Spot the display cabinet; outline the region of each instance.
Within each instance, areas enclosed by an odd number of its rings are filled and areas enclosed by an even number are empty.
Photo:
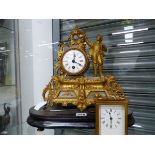
[[[18,113],[19,101],[20,101],[17,95],[17,79],[16,74],[17,70],[16,61],[16,44],[15,25],[15,20],[4,19],[0,19],[0,134],[20,134],[19,127],[19,117],[21,117]]]

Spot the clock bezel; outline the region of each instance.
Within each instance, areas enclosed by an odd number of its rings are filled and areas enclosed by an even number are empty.
[[[97,135],[101,135],[100,130],[100,122],[99,117],[100,119],[99,115],[100,117],[100,106],[103,105],[111,105],[115,106],[119,105],[123,105],[125,109],[125,133],[123,134],[127,135],[128,133],[128,104],[127,100],[122,100],[124,101],[107,101],[97,102],[96,105],[96,126],[95,130],[96,128],[96,133]]]
[[[64,72],[68,74],[66,75],[75,76],[84,74],[87,70],[89,66],[89,60],[87,54],[85,52],[78,48],[70,48],[66,50],[63,54],[61,58],[61,67],[63,71]],[[62,61],[64,56],[67,52],[71,51],[72,50],[77,50],[83,54],[85,58],[85,62],[86,61],[84,66],[82,70],[78,72],[74,73],[72,73],[66,70],[64,66]]]

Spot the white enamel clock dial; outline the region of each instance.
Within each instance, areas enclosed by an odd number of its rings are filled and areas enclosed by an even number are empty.
[[[125,134],[125,107],[122,105],[102,105],[100,106],[100,110],[99,112],[100,116],[98,117],[100,117],[99,121],[100,134],[107,135],[120,135]]]
[[[67,72],[67,73],[71,74],[75,74],[74,75],[79,73],[83,71],[86,66],[86,58],[84,54],[80,51],[76,49],[72,49],[68,51],[64,54],[64,55],[62,59],[62,63],[63,67]]]

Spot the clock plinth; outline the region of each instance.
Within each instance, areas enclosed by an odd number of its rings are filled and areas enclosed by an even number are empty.
[[[81,111],[85,110],[88,106],[94,104],[105,101],[121,101],[125,100],[125,97],[123,92],[120,87],[116,82],[113,76],[108,76],[100,78],[101,77],[83,77],[83,76],[75,78],[60,76],[55,75],[57,76],[53,76],[51,80],[44,90],[43,93],[43,97],[46,102],[47,100],[47,104],[51,105],[56,104],[60,104],[60,102],[63,106],[67,106],[68,104],[72,104],[77,106],[77,108]]]

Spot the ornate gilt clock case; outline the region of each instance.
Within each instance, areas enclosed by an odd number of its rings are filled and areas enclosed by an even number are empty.
[[[104,56],[106,51],[106,46],[102,42],[102,35],[97,35],[95,42],[91,42],[87,37],[85,33],[81,31],[77,26],[70,32],[67,42],[60,42],[59,47],[56,67],[55,65],[56,72],[48,84],[43,91],[43,97],[45,101],[46,101],[48,105],[61,104],[64,106],[71,104],[75,105],[81,111],[87,108],[87,106],[94,104],[98,104],[100,102],[109,101],[113,102],[118,101],[126,101],[124,94],[120,86],[116,82],[114,76],[109,75],[104,77],[102,74],[102,69],[104,60]],[[75,62],[80,64],[81,70],[77,68],[77,73],[73,70],[67,70],[64,65],[65,65],[63,61],[65,56],[69,51],[72,51],[68,58],[65,59],[67,66],[75,67],[79,65],[74,66]],[[80,58],[76,59],[76,61],[73,59],[78,57],[78,53],[76,57],[74,51],[75,50],[80,51],[84,58],[85,63],[81,64],[80,62]],[[84,75],[89,67],[92,67],[94,72],[94,76],[90,77],[86,77]],[[97,75],[98,72],[98,77]]]

